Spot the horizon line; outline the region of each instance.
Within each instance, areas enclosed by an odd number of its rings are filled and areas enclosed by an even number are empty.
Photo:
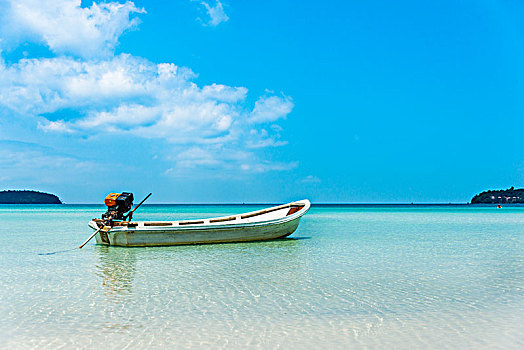
[[[347,203],[349,202],[321,202],[317,203],[311,202],[311,206],[375,206],[379,205],[388,206],[456,206],[479,205],[496,205],[500,204],[507,205],[524,205],[524,203],[481,203],[459,202],[403,202],[399,203],[379,202]],[[215,202],[203,203],[193,203],[187,202],[185,203],[144,203],[143,206],[166,205],[174,205],[178,206],[191,205],[198,205],[205,206],[220,205],[235,206],[248,205],[252,206],[259,205],[279,205],[283,202],[235,202],[219,203]],[[64,202],[60,204],[50,204],[53,205],[97,205],[104,206],[104,203],[70,203]],[[22,205],[48,205],[46,204],[21,204]],[[17,204],[0,203],[3,205],[21,205]]]

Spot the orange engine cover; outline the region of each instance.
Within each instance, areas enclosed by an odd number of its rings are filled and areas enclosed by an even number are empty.
[[[109,193],[111,194],[107,195],[104,201],[105,205],[109,207],[116,205],[116,200],[120,195],[120,193]]]

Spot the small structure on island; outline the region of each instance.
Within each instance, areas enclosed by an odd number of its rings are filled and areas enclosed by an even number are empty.
[[[474,196],[471,201],[471,204],[524,204],[524,189],[516,189],[512,187],[506,190],[490,190],[482,192]]]

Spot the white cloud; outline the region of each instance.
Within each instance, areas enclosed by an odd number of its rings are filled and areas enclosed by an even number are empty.
[[[245,147],[254,148],[285,145],[285,141],[279,140],[281,128],[276,126],[258,131],[247,132],[248,124],[267,122],[283,117],[292,110],[290,99],[273,96],[260,98],[256,103],[253,111],[249,111],[245,104],[248,89],[215,84],[199,87],[192,80],[195,76],[189,69],[170,64],[158,64],[126,54],[122,54],[105,60],[85,60],[62,56],[53,58],[25,59],[9,66],[0,62],[0,104],[25,117],[40,116],[40,128],[46,131],[65,132],[93,135],[100,132],[124,132],[146,138],[159,138],[174,143],[222,143],[244,138]]]
[[[260,97],[258,101],[256,101],[255,106],[251,114],[250,118],[251,122],[255,123],[268,122],[273,122],[279,119],[284,118],[291,112],[294,106],[291,98],[287,97],[270,96],[268,97]]]
[[[206,11],[210,18],[208,22],[207,21],[207,25],[216,26],[221,23],[225,22],[229,20],[229,18],[225,12],[224,11],[222,3],[218,0],[217,0],[214,6],[209,5],[209,3],[205,1],[202,1],[201,4],[202,5],[206,8]]]
[[[0,141],[0,171],[6,184],[16,184],[33,179],[34,174],[38,174],[37,180],[37,184],[41,184],[60,183],[90,173],[95,173],[101,166],[91,161],[85,161],[71,155],[58,152],[52,148],[44,147],[31,143],[12,141]],[[60,169],[59,173],[56,169]]]
[[[47,59],[23,59],[9,67],[0,63],[0,104],[22,115],[30,116],[54,113],[66,109],[71,109],[81,112],[75,116],[67,116],[62,120],[43,120],[40,127],[45,130],[87,132],[99,127],[108,131],[126,131],[142,137],[161,138],[174,142],[200,141],[229,133],[230,126],[244,113],[242,104],[247,94],[247,89],[214,84],[200,88],[190,80],[195,76],[189,69],[181,68],[171,64],[154,64],[146,60],[123,54],[108,60],[86,61],[65,57],[59,57]]]
[[[287,162],[289,163],[281,162],[273,162],[264,161],[251,164],[242,164],[241,169],[247,172],[261,173],[271,171],[286,171],[291,170],[297,167],[299,163],[295,161],[296,162]]]
[[[309,175],[307,176],[301,180],[302,183],[306,183],[311,184],[320,183],[321,181],[318,177],[311,175]]]
[[[270,128],[275,132],[271,133],[264,128],[260,130],[253,129],[250,131],[250,135],[255,136],[250,140],[246,144],[248,148],[255,148],[274,147],[283,146],[289,143],[286,141],[279,140],[281,128],[276,125],[274,125]]]
[[[87,106],[91,108],[100,108],[106,106],[114,106],[125,100],[131,100],[144,95],[152,87],[149,81],[156,73],[156,67],[148,61],[124,54],[107,60],[82,60],[64,56],[51,58],[33,59],[22,59],[18,62],[8,66],[0,62],[0,103],[22,114],[31,114],[50,113],[62,108],[83,108]],[[185,73],[181,73],[184,77],[179,79],[187,79]],[[193,75],[187,71],[187,75]]]
[[[15,42],[31,39],[44,44],[51,50],[56,53],[74,54],[83,57],[94,57],[111,55],[122,33],[138,25],[138,19],[129,17],[134,13],[144,13],[145,11],[136,7],[133,2],[129,1],[123,4],[115,2],[92,3],[91,7],[81,7],[81,0],[55,0],[51,1],[29,0],[8,0],[4,6],[0,20],[2,37],[7,37],[8,41]]]
[[[20,32],[33,37],[38,42],[43,42],[57,54],[53,58],[25,58],[13,63],[7,63],[0,58],[0,119],[15,118],[34,119],[38,128],[48,134],[63,133],[85,137],[114,133],[155,140],[174,148],[172,157],[165,156],[174,164],[169,174],[173,174],[182,169],[207,167],[254,172],[293,169],[297,163],[272,163],[265,160],[261,148],[286,145],[286,141],[281,140],[282,128],[273,123],[289,114],[293,107],[292,98],[266,95],[258,99],[252,109],[246,104],[248,89],[215,83],[199,87],[194,81],[196,76],[190,69],[170,63],[156,64],[146,59],[127,54],[114,55],[113,50],[122,32],[136,25],[136,19],[130,18],[131,13],[142,12],[132,3],[93,3],[89,8],[82,8],[79,1],[53,0],[42,4],[28,0],[9,3],[9,23],[19,21]],[[215,8],[223,12],[221,3],[217,1]],[[12,41],[18,38],[14,35],[6,37]],[[73,53],[78,56],[66,55],[62,53]]]
[[[294,169],[298,166],[298,162],[275,162],[261,159],[249,149],[240,149],[234,145],[224,144],[212,144],[214,145],[196,146],[181,150],[173,150],[171,159],[175,165],[165,171],[164,175],[175,177],[195,177],[195,170],[207,169],[208,176],[212,178],[218,178],[229,179],[238,177],[246,174],[263,173],[273,171],[288,171]]]
[[[48,131],[53,132],[72,133],[73,131],[61,120],[57,120],[59,121],[50,121],[44,124],[41,122],[38,123],[38,128],[48,132]]]

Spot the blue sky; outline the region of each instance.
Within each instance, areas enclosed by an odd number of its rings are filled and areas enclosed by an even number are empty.
[[[68,203],[101,202],[108,191],[133,191],[138,198],[153,191],[152,203],[281,202],[307,197],[314,202],[467,202],[476,193],[486,189],[524,186],[524,150],[520,137],[523,121],[524,3],[514,0],[486,1],[261,1],[145,1],[123,2],[0,0],[0,189],[36,189],[55,193]]]

